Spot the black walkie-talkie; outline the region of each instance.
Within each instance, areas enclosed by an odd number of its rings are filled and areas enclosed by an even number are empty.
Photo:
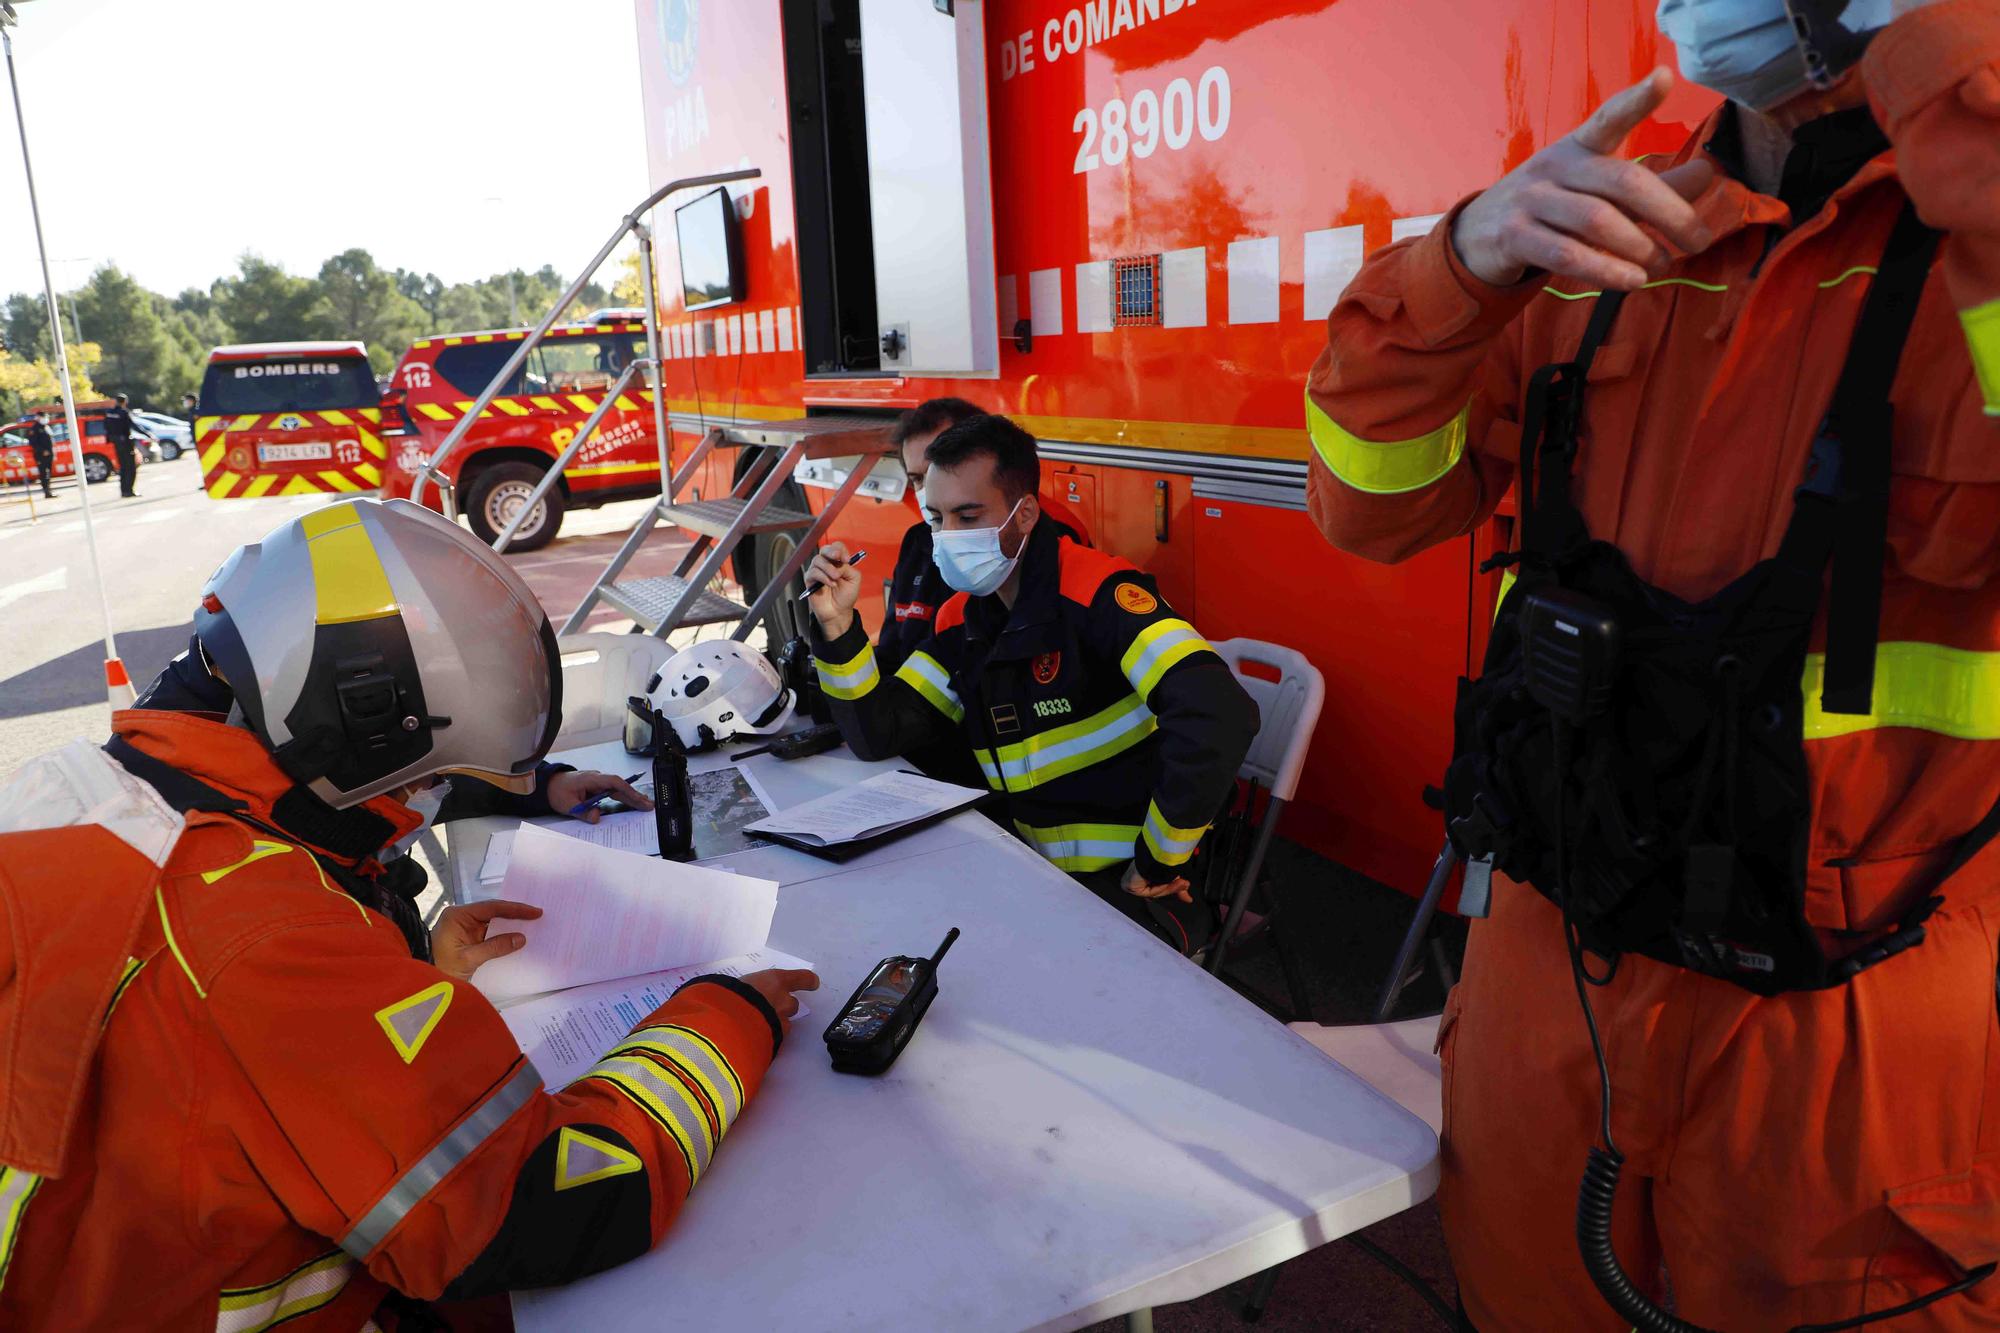
[[[654,714],[655,749],[652,762],[654,811],[661,858],[684,862],[694,858],[694,837],[687,750],[672,727],[662,715]]]
[[[876,965],[823,1034],[835,1071],[862,1074],[880,1074],[892,1065],[926,1013],[937,992],[937,966],[961,932],[952,927],[931,958],[888,957]]]

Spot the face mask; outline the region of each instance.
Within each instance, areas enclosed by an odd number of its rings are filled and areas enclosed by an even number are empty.
[[[1682,76],[1753,110],[1767,111],[1809,88],[1797,38],[1783,0],[1661,0],[1657,13],[1658,27],[1676,45]]]
[[[1004,553],[1000,534],[1018,511],[1022,501],[1018,501],[1002,524],[994,527],[955,531],[938,531],[933,533],[933,558],[945,582],[955,590],[978,596],[990,595],[1005,582],[1018,563],[1019,555],[1009,556]]]
[[[444,779],[404,799],[402,803],[421,817],[422,821],[418,827],[391,845],[382,860],[407,853],[427,829],[431,827],[451,790],[450,779]]]

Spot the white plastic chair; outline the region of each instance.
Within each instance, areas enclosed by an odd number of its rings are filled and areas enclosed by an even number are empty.
[[[563,677],[563,719],[553,748],[561,750],[622,739],[628,697],[646,693],[649,680],[674,653],[674,646],[645,634],[586,633],[559,637]]]
[[[1205,968],[1212,974],[1220,974],[1230,943],[1234,940],[1285,806],[1293,799],[1325,696],[1324,676],[1304,655],[1289,647],[1251,639],[1232,639],[1213,644],[1260,709],[1260,728],[1238,772],[1250,785],[1247,810],[1254,819],[1259,787],[1270,793],[1261,819],[1256,822],[1252,847],[1233,894],[1223,930],[1209,952]]]

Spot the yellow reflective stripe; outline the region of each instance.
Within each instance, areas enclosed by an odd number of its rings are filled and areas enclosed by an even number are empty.
[[[530,409],[509,398],[503,397],[495,399],[492,406],[499,409],[502,413],[512,416],[525,416],[530,414]]]
[[[267,473],[253,478],[242,494],[241,498],[259,498],[268,492],[276,485],[278,478],[276,474]]]
[[[1875,275],[1878,271],[1877,267],[1872,265],[1857,265],[1849,268],[1835,277],[1817,284],[1820,289],[1830,289],[1839,285],[1848,279],[1857,275]]]
[[[271,856],[293,851],[292,844],[256,838],[251,852],[236,863],[214,870],[202,872],[201,878],[205,884],[212,885],[232,873],[256,862]]]
[[[1088,768],[1138,745],[1157,730],[1157,719],[1137,695],[1128,695],[1117,703],[1086,718],[991,751],[976,751],[980,765],[993,789],[1006,788],[1016,791],[1028,790]]]
[[[260,1333],[334,1302],[354,1275],[359,1265],[345,1254],[338,1251],[308,1262],[276,1282],[261,1288],[224,1291],[220,1297],[216,1327],[217,1333]]]
[[[535,407],[545,411],[560,412],[563,408],[554,398],[546,396],[532,396],[530,400]]]
[[[195,424],[195,432],[197,436],[205,436],[215,429],[223,418],[211,415],[199,417]]]
[[[583,414],[588,414],[596,410],[599,401],[586,394],[570,394],[567,401]]]
[[[225,445],[218,442],[211,445],[201,453],[199,461],[201,468],[205,473],[213,471],[222,458],[225,452]]]
[[[1142,831],[1139,825],[1082,823],[1037,828],[1015,820],[1015,828],[1044,858],[1059,869],[1070,872],[1092,871],[1123,865],[1133,859],[1134,846]]]
[[[1193,654],[1213,649],[1187,621],[1176,618],[1166,618],[1149,625],[1134,638],[1121,659],[1121,669],[1139,697],[1148,700],[1159,682],[1172,667]]]
[[[848,663],[838,664],[822,659],[815,660],[823,692],[836,699],[852,702],[868,694],[879,683],[880,675],[872,644],[864,640],[861,652]]]
[[[208,491],[211,496],[218,499],[227,498],[234,486],[241,478],[239,474],[225,471],[216,476],[209,486]]]
[[[255,415],[244,415],[236,417],[226,430],[231,431],[245,431],[255,428],[260,418]]]
[[[155,892],[156,906],[166,943],[177,962],[190,981],[200,998],[206,999],[206,992],[200,983],[193,969],[180,949],[172,929],[164,903],[164,899],[160,889],[156,887]]]
[[[361,490],[360,486],[340,472],[332,470],[321,470],[318,475],[334,492],[345,493],[357,492]]]
[[[1172,825],[1163,817],[1155,801],[1149,804],[1147,815],[1142,830],[1142,839],[1151,853],[1162,865],[1173,866],[1185,863],[1194,853],[1209,825],[1184,828]]]
[[[358,430],[359,439],[365,451],[377,459],[385,459],[387,451],[386,447],[379,438],[364,428]]]
[[[380,469],[371,464],[364,463],[355,465],[353,469],[354,473],[371,487],[379,486],[381,477]]]
[[[0,1167],[0,1287],[4,1284],[21,1228],[21,1222],[29,1203],[41,1184],[41,1176],[14,1168]]]
[[[354,504],[339,504],[307,514],[299,520],[307,540],[316,597],[316,624],[329,625],[376,619],[395,614],[399,608],[385,569]]]
[[[1306,406],[1309,435],[1318,455],[1335,476],[1351,488],[1370,494],[1399,494],[1421,489],[1442,479],[1461,460],[1467,441],[1470,403],[1443,426],[1425,434],[1401,441],[1368,441],[1344,429],[1321,409],[1307,390]]]
[[[1708,283],[1688,278],[1667,278],[1648,282],[1642,285],[1643,290],[1670,286],[1683,286],[1710,293],[1722,293],[1728,290],[1728,285]],[[1595,298],[1603,295],[1602,290],[1590,290],[1578,292],[1565,292],[1546,285],[1541,293],[1564,300],[1571,301]],[[1822,286],[1830,286],[1834,283],[1823,283]]]
[[[927,653],[915,650],[896,673],[898,678],[910,686],[954,723],[961,721],[964,714],[963,706],[951,685],[949,675],[941,664]]]
[[[717,1047],[692,1029],[673,1026],[638,1029],[607,1053],[605,1058],[643,1051],[657,1055],[690,1078],[707,1098],[718,1122],[718,1139],[741,1113],[743,1092],[740,1080]]]
[[[583,1077],[600,1079],[627,1096],[667,1132],[681,1150],[692,1186],[706,1169],[716,1144],[708,1117],[693,1092],[674,1075],[650,1061],[635,1057],[602,1060]]]
[[[622,475],[658,471],[659,465],[656,460],[650,462],[593,464],[564,468],[564,476],[576,477],[602,475]]]
[[[1960,317],[1982,394],[1985,414],[2000,417],[2000,299],[1960,312]]]
[[[302,475],[295,475],[287,481],[285,485],[278,493],[281,497],[299,495],[312,495],[324,493],[321,488]]]
[[[128,957],[120,979],[107,1006],[101,1025],[108,1022],[119,1002],[133,981],[145,965],[146,960]]]
[[[448,421],[453,419],[452,414],[441,405],[433,403],[420,403],[415,405],[419,412],[433,420],[440,421]]]
[[[1903,641],[1878,643],[1872,712],[1865,715],[1827,714],[1820,708],[1826,656],[1820,652],[1808,656],[1804,680],[1805,705],[1804,734],[1807,740],[1825,739],[1883,727],[1905,727],[1929,731],[1964,740],[2000,740],[2000,653],[1956,649],[1932,643]]]
[[[325,410],[319,414],[325,423],[345,426],[354,424],[352,420],[343,412],[336,410]]]

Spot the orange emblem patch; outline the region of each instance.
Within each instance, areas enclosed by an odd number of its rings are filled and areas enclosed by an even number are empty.
[[[1157,598],[1143,588],[1133,583],[1125,583],[1119,585],[1115,593],[1115,601],[1126,611],[1135,615],[1145,615],[1154,612],[1158,606]]]
[[[1059,674],[1060,664],[1060,652],[1049,652],[1040,655],[1033,660],[1032,667],[1033,677],[1037,683],[1045,686],[1053,683]]]

